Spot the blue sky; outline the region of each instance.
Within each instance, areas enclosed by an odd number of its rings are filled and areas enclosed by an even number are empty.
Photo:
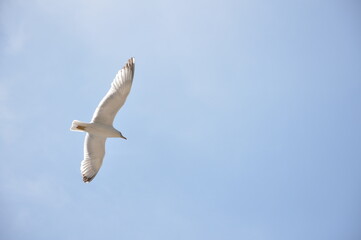
[[[242,1],[163,1],[87,1],[3,0],[0,5],[0,149],[1,157],[0,180],[0,239],[60,239],[64,240],[89,239],[199,239],[304,240],[361,239],[361,123],[361,52],[360,3],[356,1],[285,1],[246,0]],[[94,181],[87,185],[82,182],[79,169],[82,158],[84,134],[69,131],[72,120],[89,121],[98,103],[107,91],[114,76],[128,58],[136,57],[136,71],[132,90],[125,105],[116,118],[115,125],[129,140],[111,139],[107,141],[105,163]]]

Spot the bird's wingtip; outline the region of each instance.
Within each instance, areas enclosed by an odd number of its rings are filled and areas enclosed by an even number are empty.
[[[132,57],[130,58],[129,58],[125,66],[126,67],[130,68],[128,67],[134,67],[135,63],[135,59],[136,58]]]
[[[83,182],[86,183],[90,183],[93,179],[95,176],[91,177],[86,177],[88,176],[83,175]]]

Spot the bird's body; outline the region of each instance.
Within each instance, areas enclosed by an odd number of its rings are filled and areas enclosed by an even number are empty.
[[[96,136],[108,138],[119,138],[120,136],[120,132],[113,127],[112,125],[108,125],[104,124],[91,122],[92,123],[87,123],[75,120],[74,120],[72,124],[71,130],[76,131],[83,131],[87,132]]]
[[[70,129],[73,131],[82,131],[87,132],[84,143],[84,159],[81,163],[81,171],[84,182],[90,182],[97,174],[102,164],[105,153],[105,143],[107,138],[121,138],[126,139],[121,133],[113,127],[113,122],[116,115],[119,110],[123,105],[130,91],[134,75],[134,67],[135,61],[132,57],[121,70],[117,74],[113,81],[110,89],[95,111],[91,122],[87,123],[76,120],[74,120]]]

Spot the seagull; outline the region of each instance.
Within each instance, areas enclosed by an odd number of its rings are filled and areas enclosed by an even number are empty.
[[[80,168],[84,183],[88,183],[91,182],[97,174],[102,164],[105,153],[105,143],[107,138],[119,138],[128,139],[122,135],[122,133],[113,127],[113,122],[116,115],[119,110],[124,104],[131,88],[134,75],[135,62],[135,58],[130,58],[122,69],[118,71],[113,81],[109,90],[99,104],[94,113],[90,123],[83,122],[76,120],[73,121],[70,130],[77,131],[86,132],[84,144],[84,160],[82,160]]]

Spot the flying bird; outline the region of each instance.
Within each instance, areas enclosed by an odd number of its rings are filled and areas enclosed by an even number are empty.
[[[133,80],[135,67],[135,58],[130,58],[122,69],[118,71],[113,81],[109,90],[99,104],[94,113],[90,123],[83,122],[76,120],[73,121],[70,130],[75,131],[87,132],[84,143],[84,160],[82,160],[80,170],[85,183],[92,181],[98,172],[102,164],[105,153],[105,143],[107,138],[121,138],[126,139],[120,131],[116,130],[113,126],[113,122],[116,115],[119,110],[124,104],[131,88]]]

